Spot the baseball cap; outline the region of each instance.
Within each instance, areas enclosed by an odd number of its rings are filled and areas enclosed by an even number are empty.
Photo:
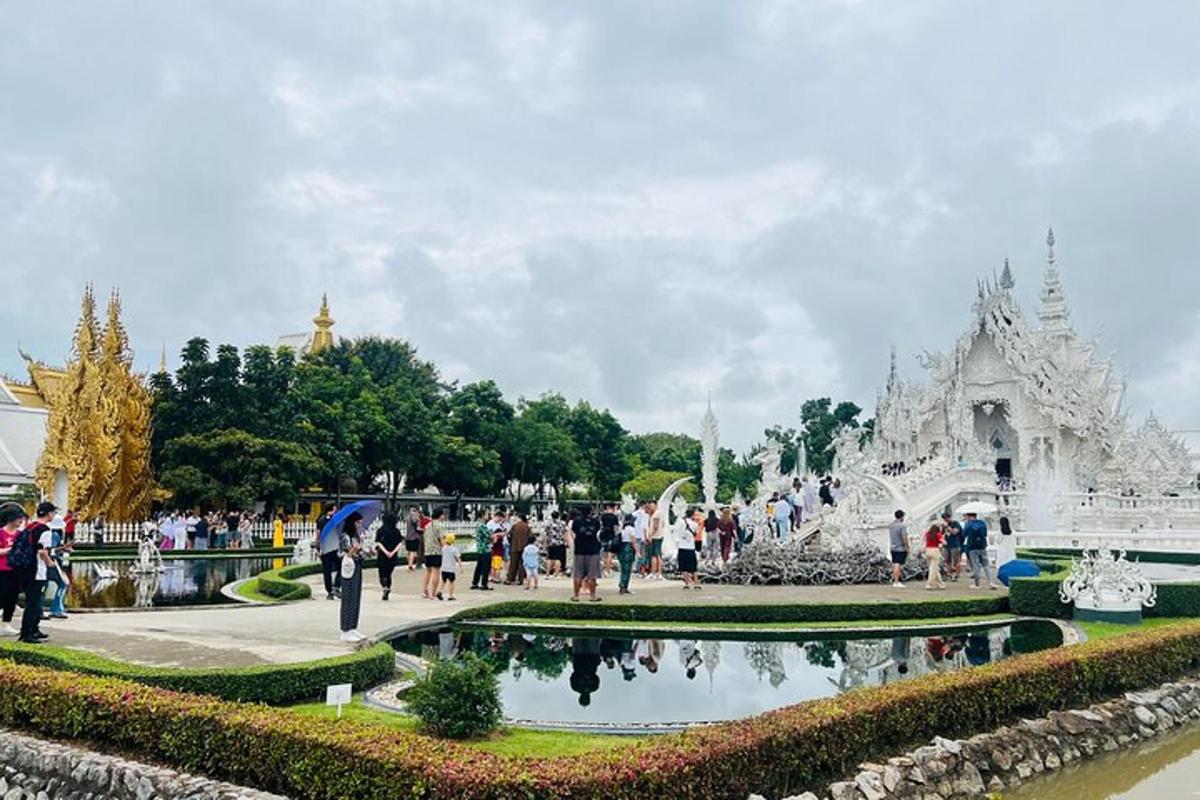
[[[36,516],[40,517],[58,511],[58,508],[52,503],[48,501],[44,501],[39,503],[36,509]]]

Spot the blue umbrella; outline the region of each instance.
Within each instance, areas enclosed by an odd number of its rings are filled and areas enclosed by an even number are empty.
[[[997,572],[997,578],[1004,586],[1009,586],[1011,578],[1020,577],[1038,577],[1040,574],[1040,568],[1032,561],[1021,559],[1013,559],[1000,566]]]
[[[380,516],[382,509],[382,501],[376,500],[364,500],[351,503],[339,509],[328,521],[321,530],[319,540],[323,544],[328,536],[336,536],[340,535],[343,523],[349,518],[356,514],[360,516],[357,527],[360,534],[368,529]]]

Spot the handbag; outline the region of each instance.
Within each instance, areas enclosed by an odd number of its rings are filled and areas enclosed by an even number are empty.
[[[348,555],[347,555],[343,557],[341,565],[341,577],[346,580],[352,579],[355,573],[356,565],[355,559]]]

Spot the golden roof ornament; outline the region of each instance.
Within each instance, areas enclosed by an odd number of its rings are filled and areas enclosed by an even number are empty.
[[[333,347],[334,341],[331,330],[336,321],[330,316],[327,294],[323,293],[321,305],[317,316],[312,319],[315,326],[309,351],[313,354],[318,354]]]

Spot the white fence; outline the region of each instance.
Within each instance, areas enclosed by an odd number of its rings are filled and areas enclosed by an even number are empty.
[[[142,523],[121,523],[117,524],[105,524],[103,530],[103,544],[107,546],[136,546],[148,530],[157,530]],[[286,523],[284,529],[284,542],[289,546],[302,539],[316,539],[317,529],[314,522],[297,520]],[[455,533],[458,540],[457,544],[463,552],[473,551],[475,522],[467,521],[445,522],[446,531]],[[252,535],[259,544],[270,544],[273,539],[274,527],[272,522],[260,521],[253,524],[251,530]],[[76,542],[84,544],[97,544],[96,532],[90,524],[82,523],[77,526],[75,537]],[[237,538],[236,532],[228,532],[223,520],[210,530],[210,543],[214,534],[229,534],[230,541]],[[378,526],[377,522],[368,533],[372,535]]]

